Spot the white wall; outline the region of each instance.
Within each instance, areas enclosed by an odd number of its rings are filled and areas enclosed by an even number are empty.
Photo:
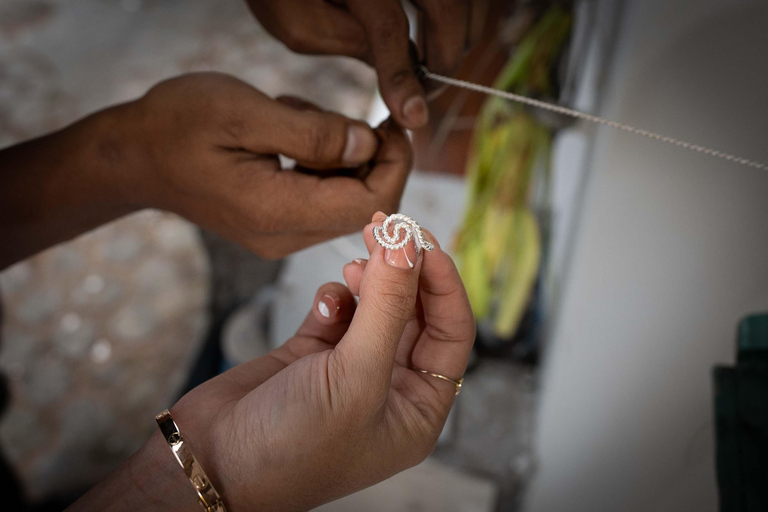
[[[736,324],[741,316],[754,310],[768,310],[768,172],[742,167],[603,128],[599,129],[569,277],[565,287],[559,318],[546,360],[538,425],[539,471],[527,500],[527,511],[716,511],[711,366],[733,361]],[[628,2],[612,74],[600,113],[606,117],[768,162],[768,6],[764,0],[644,0]]]

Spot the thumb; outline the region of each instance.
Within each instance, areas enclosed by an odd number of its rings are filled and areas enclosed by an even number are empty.
[[[359,295],[360,300],[348,331],[336,347],[346,365],[345,373],[379,390],[388,390],[396,352],[406,326],[414,318],[422,256],[412,240],[404,248],[395,250],[385,249],[373,240],[372,230],[387,217],[378,212],[374,217],[375,222],[367,226],[364,231],[367,247],[372,248],[369,260],[364,269]]]
[[[272,154],[280,154],[293,159],[301,166],[315,169],[346,168],[358,167],[372,159],[378,148],[378,140],[372,128],[365,123],[345,117],[339,114],[322,111],[316,108],[306,108],[309,103],[300,105],[294,100],[290,102],[270,101],[268,108],[260,114],[270,124],[260,134],[259,140],[254,142],[258,152]]]

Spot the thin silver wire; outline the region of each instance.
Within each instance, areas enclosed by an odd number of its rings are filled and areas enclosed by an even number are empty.
[[[614,128],[707,155],[757,169],[768,171],[768,165],[699,145],[687,142],[624,124],[609,120],[554,104],[549,103],[509,92],[499,90],[473,83],[433,73],[422,66],[422,72],[426,78],[445,84],[475,91],[481,93],[495,96],[527,105]]]

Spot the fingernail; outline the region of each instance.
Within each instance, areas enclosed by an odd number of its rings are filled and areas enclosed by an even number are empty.
[[[325,294],[318,302],[318,310],[322,316],[326,318],[330,318],[336,316],[340,309],[340,302],[339,298],[331,294]]]
[[[343,165],[353,167],[361,164],[371,159],[375,153],[377,144],[376,138],[372,131],[358,124],[349,124],[347,131],[347,135],[346,144],[342,158]]]
[[[372,222],[382,222],[387,218],[386,214],[380,211],[377,211],[372,217]]]
[[[405,247],[396,250],[386,249],[384,255],[385,260],[388,264],[401,269],[413,269],[415,266],[417,261],[419,250],[415,244],[408,243]]]
[[[360,265],[363,265],[366,260],[365,260],[361,258],[358,258],[353,260],[353,263]]]
[[[424,126],[427,122],[429,116],[426,102],[422,96],[416,95],[408,99],[404,104],[402,113],[409,127],[416,128]]]

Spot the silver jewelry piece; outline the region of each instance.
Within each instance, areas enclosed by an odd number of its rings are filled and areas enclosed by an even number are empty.
[[[382,225],[373,227],[373,235],[375,239],[382,247],[392,250],[397,250],[403,248],[415,235],[417,246],[429,251],[434,250],[434,245],[427,240],[419,224],[411,218],[403,214],[396,213],[391,215],[385,219]],[[389,236],[389,227],[394,224],[393,230],[393,234]]]

